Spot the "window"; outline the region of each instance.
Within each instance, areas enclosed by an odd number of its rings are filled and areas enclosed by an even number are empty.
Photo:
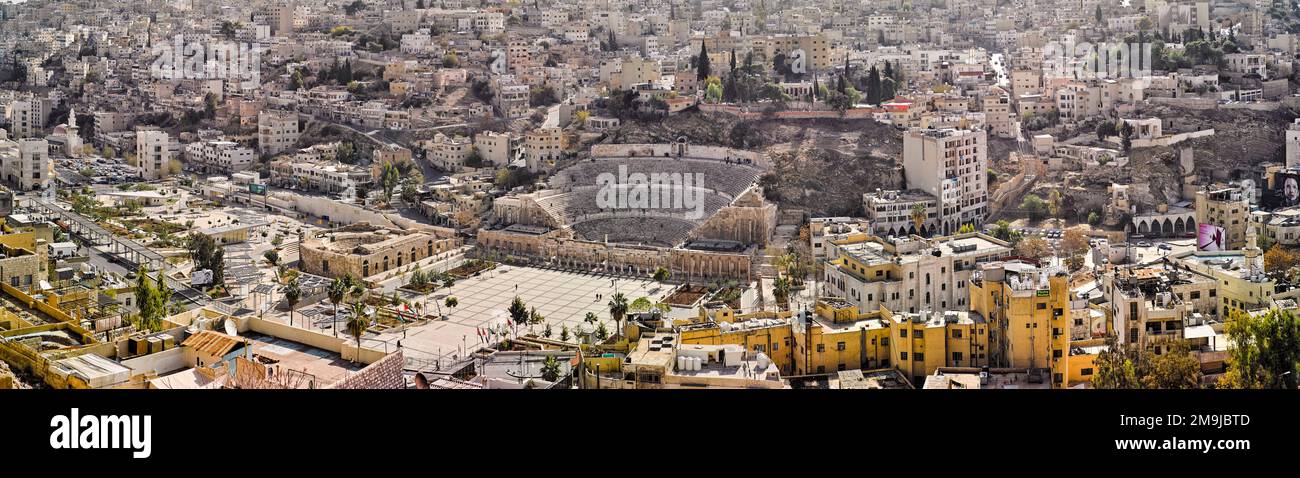
[[[1080,370],[1080,374],[1083,376],[1090,376],[1094,373],[1092,368],[1084,368]]]
[[[963,359],[963,353],[961,352],[953,352],[952,355],[952,359],[954,363],[958,363],[962,361]]]
[[[842,342],[842,341],[837,343],[837,349],[838,351],[842,351],[846,350],[846,346],[845,342]]]
[[[919,352],[915,352],[917,353],[914,353],[914,357],[913,360],[918,361],[924,361],[924,357],[923,353]]]
[[[824,352],[824,344],[817,344],[816,349],[816,351],[820,353],[823,352]]]
[[[906,338],[908,335],[908,329],[900,329],[900,337]]]
[[[961,329],[953,329],[952,332],[952,337],[955,338],[962,338],[963,332]]]
[[[1039,303],[1037,304],[1036,305],[1036,309],[1041,310],[1045,310],[1046,308],[1046,303]]]
[[[908,353],[906,352],[900,352],[900,361],[904,361],[908,360]]]

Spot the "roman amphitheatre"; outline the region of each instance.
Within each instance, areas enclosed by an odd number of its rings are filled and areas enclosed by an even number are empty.
[[[671,143],[653,144],[606,144],[593,146],[589,158],[554,173],[540,191],[498,198],[493,205],[493,225],[479,232],[479,246],[487,253],[505,254],[567,268],[638,274],[664,267],[680,277],[749,279],[751,254],[771,237],[776,221],[777,206],[766,201],[757,180],[770,167],[758,153],[722,147],[690,145],[684,138]],[[658,201],[653,207],[629,207],[624,203],[610,204],[602,177],[644,177],[699,178],[691,181],[660,183],[621,183],[621,192],[636,188]]]

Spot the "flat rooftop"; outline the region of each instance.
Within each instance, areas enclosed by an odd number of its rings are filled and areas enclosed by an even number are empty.
[[[254,359],[261,357],[276,361],[275,365],[279,368],[277,375],[290,371],[302,372],[315,376],[315,387],[319,388],[345,378],[349,373],[361,370],[365,365],[343,359],[339,354],[307,345],[256,333],[244,333],[241,337],[249,341]],[[305,388],[309,385],[304,381],[298,388]]]

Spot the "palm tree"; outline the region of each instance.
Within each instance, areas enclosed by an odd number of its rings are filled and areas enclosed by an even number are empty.
[[[587,312],[584,317],[584,322],[591,324],[598,321],[598,316],[593,312]]]
[[[352,305],[351,316],[346,325],[348,333],[357,341],[358,356],[359,358],[361,346],[360,338],[365,332],[369,325],[369,321],[366,315],[366,305],[360,301]]]
[[[301,291],[298,280],[295,276],[284,288],[284,290],[286,301],[288,302],[290,314],[290,325],[293,326],[293,316],[294,308],[301,298]]]
[[[338,336],[337,320],[338,316],[338,306],[346,296],[348,291],[348,287],[341,278],[335,278],[328,287],[327,292],[328,298],[334,308],[334,314],[332,324],[334,335]]]
[[[622,331],[621,322],[629,309],[629,304],[623,293],[616,293],[608,303],[609,310],[611,317],[616,323],[615,337],[619,337]]]
[[[926,208],[921,204],[917,203],[911,208],[909,212],[914,225],[918,232],[922,231],[927,214]]]
[[[773,293],[778,303],[778,309],[781,305],[785,305],[788,309],[788,303],[790,288],[790,282],[788,278],[784,277],[777,277],[773,283]]]

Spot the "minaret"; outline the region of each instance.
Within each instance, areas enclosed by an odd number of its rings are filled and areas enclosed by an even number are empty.
[[[76,158],[81,156],[83,144],[79,133],[79,129],[76,116],[75,107],[70,108],[69,115],[64,132],[65,136],[66,154],[70,157]]]
[[[1246,228],[1246,245],[1243,249],[1243,253],[1245,258],[1245,265],[1249,274],[1253,276],[1263,272],[1262,261],[1262,252],[1258,245],[1256,228],[1249,224]]]

